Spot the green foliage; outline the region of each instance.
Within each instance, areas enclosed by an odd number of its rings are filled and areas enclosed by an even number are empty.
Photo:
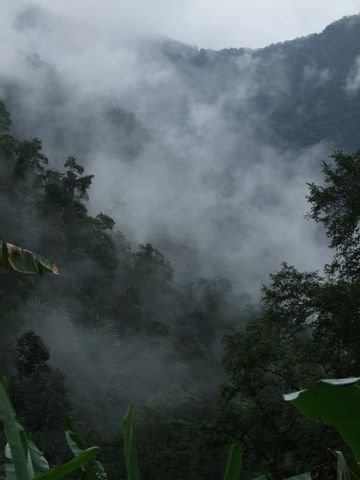
[[[318,186],[313,183],[309,184],[310,193],[308,198],[312,205],[311,216],[315,221],[323,223],[326,229],[326,233],[331,240],[331,247],[338,247],[343,246],[351,242],[360,218],[360,201],[359,196],[360,174],[360,150],[350,155],[340,151],[335,153],[330,157],[334,160],[334,164],[323,162],[323,169],[325,186]]]
[[[88,199],[88,190],[92,182],[93,175],[83,175],[84,169],[79,165],[73,157],[69,157],[65,164],[66,172],[62,173],[58,171],[47,169],[40,177],[44,190],[44,196],[40,203],[41,210],[47,215],[57,215],[58,221],[73,222],[80,219],[85,221],[87,210],[82,201]]]
[[[213,406],[210,401],[205,402],[200,398],[189,398],[184,406],[180,406],[179,402],[183,401],[180,394],[176,402],[171,400],[170,410],[168,406],[148,406],[138,411],[137,422],[137,442],[141,463],[141,477],[150,479],[165,478],[176,480],[180,479],[195,480],[201,478],[209,478],[220,479],[224,472],[224,458],[228,444],[232,441],[227,440],[223,443],[208,428],[213,416]]]
[[[351,155],[340,151],[336,152],[330,157],[334,160],[332,164],[324,162],[323,169],[325,186],[318,186],[313,183],[309,184],[310,192],[308,198],[312,206],[309,217],[323,224],[330,241],[330,246],[336,249],[336,255],[330,270],[332,274],[336,272],[349,279],[357,279],[360,272],[360,250],[359,246],[360,234],[359,228],[360,214],[360,149]]]
[[[42,145],[40,139],[35,138],[30,141],[22,141],[17,143],[16,152],[16,162],[14,168],[14,176],[17,182],[19,180],[24,180],[27,176],[33,172],[40,174],[45,171],[45,166],[48,165],[48,160],[46,156],[42,153]]]
[[[285,316],[274,317],[272,311],[257,319],[250,321],[245,328],[224,336],[224,366],[229,376],[229,380],[223,389],[221,403],[214,426],[215,431],[241,443],[244,448],[245,464],[248,469],[250,465],[258,472],[265,471],[282,478],[309,468],[316,463],[321,456],[324,442],[334,442],[333,434],[323,428],[319,424],[306,422],[298,413],[281,402],[283,393],[308,385],[322,376],[324,372],[317,360],[315,346],[305,327],[297,324],[290,315],[287,320]]]
[[[47,461],[35,444],[27,439],[24,431],[21,426],[17,423],[14,411],[7,395],[1,377],[0,380],[0,420],[5,424],[5,432],[8,442],[6,449],[7,466],[6,464],[7,480],[58,480],[63,478],[80,468],[84,473],[81,478],[92,480],[102,480],[108,478],[101,463],[95,460],[98,451],[97,447],[85,449],[84,442],[68,417],[65,422],[67,427],[66,435],[68,444],[74,455],[73,459],[54,468],[50,469]],[[128,480],[136,480],[140,479],[134,428],[134,408],[130,405],[123,420],[122,426],[124,441],[125,462]],[[240,476],[242,463],[242,448],[238,445],[232,444],[229,451],[225,471],[224,480],[238,480]]]
[[[27,376],[31,375],[43,367],[50,358],[49,348],[44,343],[40,337],[30,330],[23,334],[21,338],[17,341],[16,352],[16,364],[19,375],[23,376]]]

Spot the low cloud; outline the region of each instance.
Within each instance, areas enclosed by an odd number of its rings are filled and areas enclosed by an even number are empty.
[[[197,67],[191,60],[199,53],[197,49],[169,41],[153,40],[116,41],[110,34],[107,39],[93,31],[91,37],[88,24],[66,19],[61,12],[58,16],[34,7],[19,10],[7,9],[12,29],[6,31],[9,42],[2,42],[4,68],[0,80],[0,92],[9,101],[16,131],[22,136],[43,138],[45,149],[59,167],[67,155],[75,155],[95,177],[90,207],[94,213],[100,210],[114,217],[119,227],[135,242],[152,242],[167,254],[182,277],[221,275],[230,277],[237,287],[257,295],[261,283],[284,259],[302,269],[317,269],[329,258],[326,244],[317,227],[302,218],[306,212],[306,182],[320,178],[320,162],[329,154],[329,147],[323,143],[299,152],[283,145],[273,134],[267,117],[256,110],[256,97],[263,91],[272,96],[274,104],[288,94],[288,79],[281,56],[274,56],[265,65],[250,52],[245,52],[231,62],[217,63],[214,52],[204,52],[202,57],[208,68]],[[320,72],[315,81],[326,81],[326,72]],[[310,68],[307,77],[315,74]]]
[[[216,394],[216,388],[221,384],[223,372],[218,357],[212,361],[207,360],[206,367],[199,365],[197,370],[192,363],[183,361],[170,339],[162,338],[153,338],[141,335],[118,339],[114,334],[91,330],[73,322],[70,314],[59,309],[55,311],[38,312],[28,321],[28,326],[36,331],[50,348],[51,357],[50,362],[53,367],[62,369],[66,376],[66,383],[73,406],[73,414],[77,421],[86,421],[87,426],[94,427],[101,431],[117,431],[122,417],[131,401],[139,409],[144,406],[161,406],[169,410],[186,406],[187,402],[202,398],[210,398]]]
[[[360,56],[358,56],[355,61],[349,73],[346,84],[346,89],[349,94],[356,94],[360,89]]]

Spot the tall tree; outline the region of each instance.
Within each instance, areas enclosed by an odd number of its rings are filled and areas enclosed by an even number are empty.
[[[18,339],[15,351],[17,372],[10,380],[9,384],[10,396],[20,423],[45,453],[51,463],[60,463],[68,454],[63,431],[64,419],[70,412],[71,407],[64,381],[64,374],[49,365],[50,355],[49,349],[44,343],[41,338],[32,331],[27,331]]]

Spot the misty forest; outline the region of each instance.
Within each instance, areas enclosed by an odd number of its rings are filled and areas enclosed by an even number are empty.
[[[258,49],[202,49],[162,37],[108,44],[95,37],[89,50],[84,50],[81,36],[59,40],[63,30],[77,27],[33,5],[7,14],[0,23],[9,44],[0,46],[0,240],[0,377],[0,479],[61,478],[58,467],[78,460],[78,470],[63,472],[62,477],[87,480],[205,480],[245,478],[282,479],[298,475],[304,480],[359,478],[360,432],[355,441],[327,417],[308,413],[325,386],[321,379],[359,378],[360,372],[360,88],[360,16],[344,17],[318,33]],[[305,389],[304,398],[314,385],[319,391],[305,408],[285,401],[283,395]],[[20,441],[36,472],[21,474],[14,442]],[[356,392],[353,383],[333,388],[337,392]],[[337,402],[339,410],[349,416],[352,406]],[[359,407],[349,425],[360,426]],[[10,401],[18,419],[10,421]],[[24,274],[30,268],[41,275]]]

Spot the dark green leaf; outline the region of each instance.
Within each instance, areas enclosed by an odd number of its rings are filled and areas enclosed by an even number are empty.
[[[241,472],[242,464],[242,458],[243,454],[241,446],[237,444],[231,444],[228,455],[227,460],[224,477],[224,480],[238,480],[240,476]]]
[[[325,423],[332,426],[337,429],[347,444],[352,448],[357,462],[360,461],[360,378],[354,378],[329,380],[322,380],[308,389],[290,394],[284,396],[286,400],[294,404],[306,417],[320,419]]]
[[[99,447],[91,447],[80,454],[70,461],[64,464],[52,469],[45,473],[34,478],[37,480],[58,480],[63,478],[69,475],[76,470],[82,467],[95,458],[99,450]]]
[[[123,419],[122,425],[122,429],[124,440],[124,448],[126,467],[127,474],[128,480],[139,480],[140,477],[139,472],[138,460],[134,430],[134,412],[133,405],[130,405]]]
[[[33,476],[33,471],[30,456],[27,447],[26,435],[21,426],[17,423],[15,414],[5,389],[2,378],[0,376],[0,419],[3,423],[6,437],[8,442],[11,458],[15,471],[17,480],[32,480]],[[9,474],[11,473],[9,469]]]
[[[85,443],[81,436],[69,418],[65,418],[65,425],[67,429],[65,433],[67,442],[74,456],[77,456],[84,452],[86,448]],[[85,473],[83,478],[87,480],[105,480],[107,476],[103,466],[99,461],[95,460],[82,466],[83,471]]]

